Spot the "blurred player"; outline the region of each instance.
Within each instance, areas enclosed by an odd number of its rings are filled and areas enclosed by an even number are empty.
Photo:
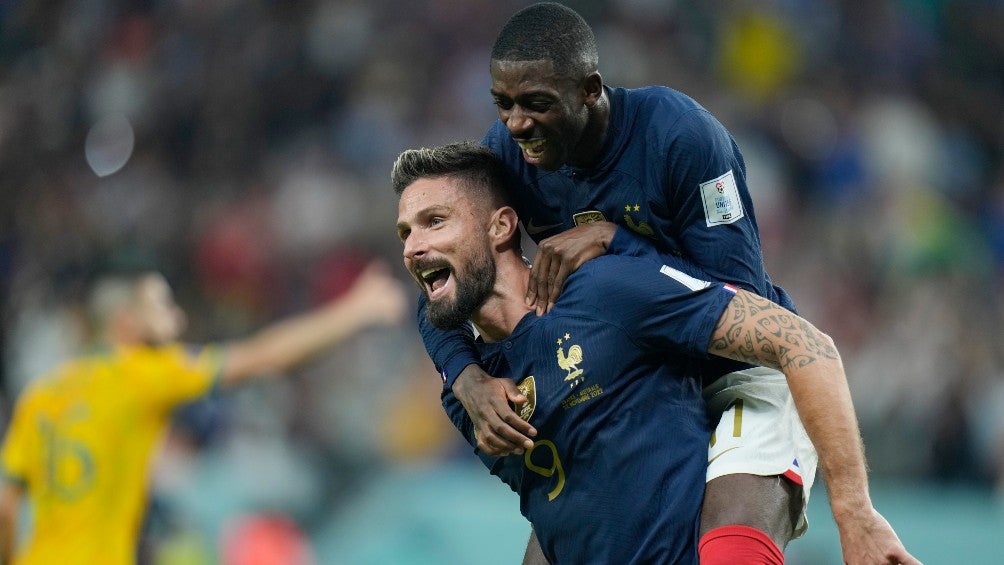
[[[532,522],[535,534],[527,558],[536,550],[553,563],[696,563],[699,516],[705,477],[708,433],[700,387],[702,362],[709,354],[775,369],[789,381],[798,411],[813,429],[832,427],[847,431],[852,440],[831,452],[866,483],[863,455],[843,366],[831,340],[806,321],[775,303],[727,284],[713,283],[682,257],[649,253],[642,257],[607,255],[588,261],[569,277],[567,287],[550,310],[540,317],[524,299],[531,273],[521,256],[517,213],[507,204],[503,169],[490,150],[471,144],[455,144],[441,148],[405,151],[394,165],[393,184],[400,197],[397,230],[403,244],[404,264],[428,297],[427,316],[435,327],[452,328],[472,321],[480,336],[478,348],[487,367],[498,374],[514,376],[525,400],[516,406],[521,418],[537,427],[537,439],[524,454],[495,459],[480,451],[487,466],[521,495],[521,512]],[[453,394],[446,391],[443,403],[455,424],[473,445],[479,446],[473,423]],[[733,563],[772,563],[784,560],[780,548],[765,546],[770,552],[750,551],[734,557]],[[769,392],[773,385],[769,371],[744,371],[745,385]],[[780,433],[791,433],[807,443],[797,419],[785,419]],[[917,562],[901,548],[888,558],[911,564]],[[744,528],[733,528],[727,536],[751,536]],[[739,417],[733,422],[736,433],[744,425]]]
[[[246,339],[194,348],[177,342],[186,321],[164,276],[152,271],[105,275],[95,282],[89,295],[88,308],[101,340],[101,348],[66,363],[51,374],[32,383],[19,398],[0,456],[5,480],[0,495],[0,557],[3,563],[49,564],[128,564],[136,561],[139,529],[144,515],[149,472],[153,456],[169,424],[173,408],[207,394],[215,387],[228,387],[254,376],[277,376],[369,326],[398,323],[407,307],[404,287],[379,263],[369,265],[345,294],[313,310],[269,326]],[[25,494],[32,507],[29,539],[14,552],[20,505]]]
[[[491,54],[491,91],[499,116],[482,141],[503,160],[510,176],[510,191],[527,233],[539,243],[526,296],[540,314],[553,305],[567,276],[589,259],[605,253],[632,254],[630,233],[647,239],[661,249],[693,260],[707,275],[760,295],[794,312],[794,306],[784,291],[773,284],[764,267],[758,231],[746,179],[745,164],[735,140],[717,119],[687,95],[665,87],[630,89],[607,87],[598,71],[598,54],[591,28],[575,11],[556,3],[540,3],[517,12],[500,31]],[[705,396],[719,426],[709,453],[708,484],[702,517],[702,556],[706,564],[734,562],[745,551],[776,552],[805,530],[804,510],[816,469],[816,456],[783,432],[792,401],[783,376],[774,371],[769,392],[745,384],[745,376],[734,364],[710,361],[703,366]],[[477,365],[478,356],[469,339],[432,329],[420,316],[426,348],[444,377],[445,385],[459,398],[475,422],[481,448],[494,455],[517,452],[530,446],[535,431],[508,406],[525,400],[511,379],[494,379]],[[873,561],[885,550],[898,551],[895,535],[871,506],[863,469],[852,469],[832,454],[859,441],[848,428],[809,428],[827,484],[846,559],[852,563]],[[737,436],[732,423],[740,419],[745,425]]]

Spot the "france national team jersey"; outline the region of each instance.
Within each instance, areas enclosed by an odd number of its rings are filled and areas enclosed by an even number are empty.
[[[599,220],[612,221],[642,236],[662,250],[681,254],[696,263],[711,279],[729,282],[795,311],[788,294],[773,285],[764,267],[759,234],[747,185],[745,165],[740,150],[726,128],[692,98],[667,87],[607,88],[611,110],[607,137],[597,163],[587,168],[564,166],[552,172],[525,163],[520,150],[503,123],[497,120],[481,142],[500,157],[511,175],[511,192],[517,211],[529,236],[537,241],[583,223]]]
[[[504,124],[496,119],[481,142],[499,156],[510,174],[513,203],[529,236],[538,241],[574,226],[598,220],[614,221],[621,227],[607,254],[639,254],[638,238],[665,252],[682,255],[698,265],[710,280],[725,281],[764,297],[794,312],[795,306],[783,289],[774,286],[765,268],[756,220],[747,183],[745,165],[739,148],[725,127],[691,97],[667,87],[648,87],[636,89],[607,88],[611,110],[607,136],[596,164],[587,168],[565,166],[550,172],[528,165]],[[426,348],[448,387],[465,366],[478,361],[472,346],[455,332],[443,332],[428,324],[420,310],[419,323]],[[703,366],[706,382],[744,366],[714,358]],[[627,231],[639,238],[622,236]]]
[[[654,260],[606,255],[586,263],[568,279],[568,285],[551,312],[540,317],[529,312],[505,341],[478,345],[488,374],[513,378],[530,401],[517,409],[538,431],[534,447],[527,455],[495,458],[479,453],[486,465],[521,496],[521,511],[534,526],[546,558],[557,563],[696,563],[699,513],[703,498],[710,432],[696,367],[706,356],[713,327],[736,290],[728,285],[707,283],[682,272],[687,266],[668,256],[668,266]],[[472,445],[476,445],[470,420],[448,388],[442,397],[447,413]]]

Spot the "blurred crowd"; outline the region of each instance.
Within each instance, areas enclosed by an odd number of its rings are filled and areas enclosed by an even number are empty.
[[[488,54],[498,28],[526,2],[507,0],[120,1],[0,2],[0,262],[3,422],[23,385],[77,350],[86,337],[78,313],[83,282],[96,265],[153,258],[168,276],[190,316],[188,339],[202,341],[244,334],[261,324],[338,294],[368,258],[383,257],[403,273],[393,229],[397,203],[388,182],[392,160],[404,149],[480,137],[496,115],[488,91]],[[844,356],[875,477],[963,483],[1004,493],[1004,261],[1004,4],[991,0],[721,0],[568,0],[595,27],[605,82],[617,86],[668,85],[694,96],[732,131],[744,152],[769,270],[806,317],[833,337]],[[308,529],[337,521],[331,511],[384,469],[470,458],[438,408],[439,381],[412,326],[362,336],[287,382],[264,384],[185,409],[160,463],[147,539],[151,554],[196,552],[184,520],[216,512],[274,510]],[[217,537],[253,533],[260,521],[228,526]],[[192,494],[209,485],[213,503]]]

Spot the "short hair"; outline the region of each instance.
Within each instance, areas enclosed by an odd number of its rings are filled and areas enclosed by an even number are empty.
[[[87,312],[92,328],[99,330],[105,328],[110,319],[120,310],[131,305],[136,300],[139,284],[147,277],[157,272],[147,269],[130,269],[126,270],[107,271],[97,274],[90,283],[87,299]]]
[[[391,177],[395,193],[400,196],[407,187],[419,179],[427,178],[448,177],[459,180],[459,187],[471,194],[474,200],[484,202],[496,208],[509,205],[509,199],[506,187],[506,172],[497,156],[489,149],[471,141],[464,141],[437,147],[406,150],[398,157],[393,166]]]
[[[505,61],[526,61],[551,60],[558,75],[574,78],[598,70],[598,52],[592,29],[582,16],[570,8],[554,2],[545,2],[532,5],[519,11],[510,18],[500,31],[491,52],[491,59]]]

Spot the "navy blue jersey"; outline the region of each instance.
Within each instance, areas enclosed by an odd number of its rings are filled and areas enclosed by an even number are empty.
[[[502,122],[497,120],[481,141],[502,159],[511,175],[510,191],[517,211],[530,237],[537,241],[579,224],[601,218],[624,226],[650,239],[656,247],[688,257],[714,280],[729,282],[793,310],[793,305],[785,292],[772,284],[764,266],[759,233],[746,180],[745,164],[738,146],[726,128],[692,98],[667,87],[648,87],[638,89],[608,88],[611,111],[606,141],[596,164],[586,169],[566,165],[551,172],[526,164],[517,145]]]
[[[727,129],[693,99],[666,86],[634,89],[607,88],[611,111],[607,137],[595,165],[585,168],[566,166],[551,172],[526,164],[517,145],[501,121],[496,121],[481,141],[501,158],[511,175],[510,189],[516,209],[529,235],[537,241],[582,223],[604,218],[640,235],[662,250],[679,254],[695,262],[712,280],[723,281],[758,294],[795,312],[794,305],[784,290],[773,284],[765,269],[758,229],[746,180],[745,166],[740,150]],[[448,385],[467,364],[477,360],[473,346],[429,325],[420,313],[420,326],[427,349]],[[732,370],[736,366],[715,361],[706,366],[708,379]],[[615,244],[630,238],[617,238],[608,253],[626,252]]]
[[[710,431],[695,366],[705,360],[712,330],[736,290],[725,285],[706,283],[682,274],[674,256],[666,259],[675,269],[653,260],[607,255],[586,263],[569,277],[567,287],[550,313],[539,317],[529,312],[505,341],[479,345],[483,365],[491,374],[513,378],[530,401],[518,410],[539,431],[529,455],[494,458],[479,453],[486,465],[520,495],[522,513],[534,526],[545,556],[554,563],[696,563],[699,514],[703,498]],[[471,421],[449,389],[443,398],[448,415],[474,446]]]

